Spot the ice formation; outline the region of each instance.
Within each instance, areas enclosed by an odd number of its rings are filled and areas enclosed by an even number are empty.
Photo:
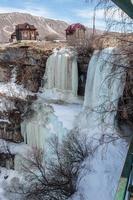
[[[57,135],[61,141],[64,135],[65,135],[73,128],[74,124],[75,116],[80,112],[81,108],[81,103],[76,104],[72,104],[66,103],[60,104],[60,102],[52,103],[43,98],[46,94],[51,95],[50,89],[55,91],[55,95],[50,96],[49,100],[53,99],[56,96],[60,97],[56,99],[61,100],[63,94],[63,98],[69,95],[70,99],[73,96],[77,97],[78,79],[78,74],[76,54],[73,50],[63,48],[59,50],[54,50],[54,52],[48,59],[46,69],[46,73],[43,78],[47,81],[42,90],[42,95],[32,106],[33,111],[34,109],[34,115],[30,118],[23,121],[21,125],[21,132],[24,138],[24,142],[31,147],[36,147],[41,149],[46,153],[48,154],[48,140],[55,135]],[[21,159],[18,154],[15,159],[16,167],[17,168],[19,167],[19,163]]]
[[[77,96],[78,82],[78,72],[76,55],[75,51],[69,49],[63,48],[59,50],[54,50],[54,53],[48,58],[46,66],[46,73],[45,77],[47,78],[47,82],[46,87],[47,89],[51,89],[55,88],[60,91],[65,92],[70,92],[75,96]]]
[[[67,134],[69,130],[73,128],[74,124],[74,121],[81,109],[81,105],[73,105],[65,104],[67,105],[51,104],[43,103],[41,100],[40,102],[36,102],[33,106],[33,108],[35,112],[32,118],[26,120],[22,122],[21,127],[21,131],[23,135],[25,143],[26,143],[32,147],[37,147],[43,149],[44,151],[48,151],[46,150],[47,142],[48,140],[55,135],[57,135],[61,141],[66,134]],[[65,117],[64,115],[65,112]]]
[[[118,131],[114,125],[118,101],[123,92],[125,80],[125,75],[122,68],[117,67],[113,68],[111,63],[115,62],[113,54],[115,50],[112,48],[108,48],[101,51],[95,51],[93,55],[89,64],[88,70],[86,87],[85,94],[84,109],[79,118],[78,124],[77,125],[82,135],[83,134],[87,134],[88,142],[91,142],[93,149],[96,149],[92,157],[86,159],[81,170],[77,184],[77,192],[73,195],[72,200],[79,200],[83,199],[86,200],[90,199],[91,200],[95,199],[100,200],[113,200],[117,189],[119,179],[121,174],[125,159],[128,147],[126,146],[128,145],[124,139],[120,139],[118,135]],[[124,59],[122,59],[123,63],[124,65]]]
[[[89,64],[86,87],[84,104],[84,108],[77,120],[77,126],[81,134],[87,134],[89,142],[93,145],[94,149],[99,145],[99,146],[91,158],[86,159],[81,169],[77,183],[77,192],[72,196],[71,200],[79,200],[83,199],[86,200],[90,199],[91,200],[95,199],[100,200],[113,200],[115,194],[127,151],[127,144],[125,140],[121,139],[110,142],[111,138],[118,137],[118,132],[114,125],[118,100],[122,94],[124,87],[125,75],[122,68],[113,68],[110,62],[114,61],[113,51],[116,51],[112,48],[108,48],[101,51],[95,51]],[[69,114],[66,118],[65,105],[58,105],[58,104],[53,105],[47,102],[44,103],[43,98],[34,103],[33,108],[35,112],[31,118],[24,121],[21,126],[22,133],[24,137],[24,141],[30,146],[35,146],[44,150],[47,151],[46,140],[56,134],[57,134],[61,140],[63,136],[66,135],[69,130],[68,125],[72,129],[74,125],[70,125]],[[62,92],[69,92],[76,96],[77,94],[78,81],[76,55],[69,50],[63,49],[62,50],[56,51],[50,57],[47,62],[47,68],[46,73],[47,83],[44,87],[48,89],[56,89]],[[64,120],[62,116],[62,112],[63,106],[64,107]],[[77,109],[73,112],[78,114],[80,109]],[[74,113],[73,118],[74,119],[76,115]]]
[[[27,120],[24,121],[21,125],[21,129],[24,139],[25,143],[26,143],[31,146],[34,147],[40,148],[44,150],[44,148],[46,144],[46,140],[53,135],[57,133],[62,135],[65,134],[66,130],[62,125],[62,123],[58,121],[57,117],[54,114],[53,110],[51,106],[46,104],[40,103],[39,104],[38,102],[33,105],[35,113],[33,117],[31,119]]]

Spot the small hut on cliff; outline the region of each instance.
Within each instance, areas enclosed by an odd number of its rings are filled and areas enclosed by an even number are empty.
[[[85,40],[85,33],[86,29],[85,26],[79,23],[75,23],[77,24],[72,24],[69,26],[68,27],[66,30],[66,36],[67,42],[71,44],[77,42],[83,43],[81,42]]]
[[[14,31],[11,35],[11,39],[10,40],[11,42],[15,40],[21,40],[19,41],[24,40],[36,40],[38,35],[39,35],[37,31],[37,30],[34,25],[31,25],[27,23],[23,23],[25,24],[20,24],[16,25],[15,32]]]

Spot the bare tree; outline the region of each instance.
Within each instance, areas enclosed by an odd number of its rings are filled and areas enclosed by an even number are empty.
[[[91,144],[87,144],[87,140],[86,136],[80,135],[76,129],[75,131],[70,133],[64,140],[63,143],[59,143],[58,137],[55,137],[50,140],[49,146],[52,154],[48,160],[44,160],[42,151],[38,149],[33,149],[25,159],[24,157],[24,164],[22,164],[22,168],[24,172],[25,176],[26,184],[20,185],[10,188],[10,191],[20,194],[24,199],[29,200],[63,200],[69,198],[76,190],[76,183],[79,172],[81,165],[85,158],[92,155],[93,153],[91,146]]]
[[[117,71],[116,68],[122,68],[121,72],[122,71],[125,72],[126,76],[126,80],[125,85],[124,92],[120,99],[119,100],[118,108],[113,108],[112,106],[112,111],[110,112],[117,112],[117,120],[121,123],[125,122],[132,126],[133,122],[133,93],[132,89],[133,83],[132,79],[133,71],[133,33],[132,35],[133,22],[131,18],[129,17],[110,0],[97,0],[99,1],[86,0],[86,2],[92,4],[90,3],[95,2],[94,15],[96,15],[98,9],[103,9],[104,11],[104,19],[106,23],[106,32],[96,40],[96,37],[94,37],[94,44],[95,42],[98,46],[98,40],[100,41],[98,47],[96,48],[102,49],[111,45],[116,46],[120,50],[114,53],[114,57],[115,59],[111,61],[108,62],[110,62],[112,69],[112,73],[108,75],[107,79],[108,79],[109,84],[111,84],[111,80],[115,70]],[[104,106],[106,105],[101,105],[101,107],[97,108],[96,109],[97,112],[104,112],[105,114],[109,112],[109,110]],[[118,33],[110,32],[113,30],[120,32]],[[126,66],[124,63],[126,58]],[[113,101],[109,103],[113,105]],[[108,42],[108,45],[104,44]]]

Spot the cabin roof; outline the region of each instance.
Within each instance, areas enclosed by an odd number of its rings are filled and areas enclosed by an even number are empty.
[[[37,30],[34,25],[31,25],[27,23],[23,23],[25,24],[20,24],[16,25],[16,29],[23,30],[27,29],[30,30]]]
[[[77,29],[81,29],[85,31],[86,30],[85,26],[79,23],[75,23],[77,24],[72,24],[68,26],[69,27],[65,30],[66,32],[66,34],[73,34],[76,30]]]

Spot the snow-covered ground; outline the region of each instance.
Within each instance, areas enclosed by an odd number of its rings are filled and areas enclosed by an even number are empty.
[[[72,130],[70,129],[74,128],[76,118],[81,111],[82,109],[82,104],[66,104],[62,105],[56,104],[50,104],[54,109],[54,111],[55,115],[59,118],[57,119],[63,123],[63,127],[64,127],[69,130]]]
[[[48,89],[44,88],[42,92],[41,90],[41,93],[38,94],[39,97],[43,99],[45,100],[43,101],[49,101],[47,100],[52,101],[52,100],[57,101],[61,101],[71,104],[69,103],[83,104],[83,97],[75,96],[70,92],[72,91],[66,91],[62,92],[61,90],[56,88],[50,89]]]
[[[23,99],[25,99],[27,95],[33,95],[31,92],[26,89],[21,85],[17,85],[17,84],[9,82],[10,83],[0,83],[0,93],[6,96],[7,94],[7,97],[15,97]]]
[[[12,192],[14,193],[9,193],[10,189],[16,186],[17,186],[22,183],[23,179],[23,178],[17,171],[13,170],[9,170],[5,168],[0,167],[0,200],[16,200],[20,199],[20,195],[16,193]]]
[[[10,81],[6,83],[2,82],[0,82],[0,94],[3,95],[7,96],[8,97],[14,97],[22,99],[24,99],[28,96],[26,95],[33,95],[32,93],[23,87],[23,85],[20,85],[16,84],[16,70],[15,66],[12,70],[11,76],[11,80]]]
[[[9,152],[14,155],[16,154],[20,154],[24,156],[29,149],[30,149],[26,144],[22,143],[15,143],[3,140],[4,139],[0,139],[0,153],[7,153]]]

